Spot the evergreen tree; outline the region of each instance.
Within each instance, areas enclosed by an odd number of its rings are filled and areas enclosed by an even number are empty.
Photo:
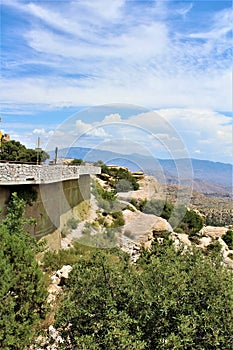
[[[49,158],[49,156],[45,151],[41,151],[38,155],[37,153],[38,152],[33,149],[28,149],[18,141],[12,140],[13,141],[2,142],[0,156],[0,160],[14,161],[19,162],[31,162],[36,163],[38,158],[39,162],[42,162]]]
[[[61,334],[65,341],[63,349],[137,349],[152,350],[156,349],[199,350],[207,349],[211,350],[232,349],[233,318],[233,302],[232,293],[233,287],[232,272],[223,266],[220,260],[214,255],[205,256],[201,250],[195,250],[178,251],[164,238],[163,244],[155,243],[150,252],[145,253],[136,265],[130,265],[120,258],[104,251],[87,258],[80,259],[70,274],[63,301],[56,315],[55,326],[61,330]]]
[[[93,255],[90,259],[81,259],[75,266],[71,273],[66,287],[67,289],[62,306],[56,316],[56,326],[62,329],[62,336],[65,340],[64,349],[112,349],[116,350],[121,349],[127,349],[130,343],[130,349],[140,350],[144,348],[144,342],[140,340],[141,336],[140,329],[136,316],[137,312],[137,305],[141,303],[140,292],[141,287],[140,282],[136,277],[132,267],[127,263],[121,253],[119,252],[118,256],[103,251]]]
[[[47,294],[45,287],[43,274],[39,267],[35,257],[35,253],[33,249],[36,245],[24,229],[25,220],[23,218],[25,206],[25,202],[19,199],[14,192],[8,211],[6,218],[0,226],[0,257],[1,261],[0,268],[1,275],[0,284],[0,348],[6,350],[22,350],[28,344],[34,333],[37,321],[43,316],[44,310],[44,304]]]

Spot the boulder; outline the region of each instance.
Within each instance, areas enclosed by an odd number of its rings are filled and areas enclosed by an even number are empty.
[[[63,286],[64,285],[66,280],[68,277],[69,273],[72,269],[72,266],[68,265],[64,265],[61,269],[56,272],[55,275],[59,278],[59,282],[58,284],[59,286]]]
[[[226,227],[221,227],[209,226],[205,226],[200,230],[200,234],[203,236],[212,237],[210,238],[216,239],[223,236],[226,233],[227,229]]]
[[[190,240],[189,241],[189,236],[187,234],[175,233],[175,235],[178,239],[180,242],[181,243],[185,245],[186,246],[191,246],[192,244]]]
[[[199,247],[203,249],[205,248],[212,243],[212,238],[210,237],[201,237],[199,241],[198,247]]]
[[[153,238],[154,234],[158,234],[161,232],[172,232],[172,229],[169,223],[164,219],[151,214],[146,214],[139,211],[135,211],[133,212],[129,210],[124,210],[123,212],[125,223],[123,228],[123,232],[131,232],[133,237],[131,238],[136,242],[146,241]]]

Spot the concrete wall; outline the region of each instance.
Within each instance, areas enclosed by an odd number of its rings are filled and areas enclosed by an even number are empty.
[[[58,247],[60,238],[58,234],[68,219],[73,216],[78,217],[82,215],[83,209],[83,205],[86,201],[88,203],[90,199],[90,175],[81,175],[78,179],[74,179],[65,181],[46,184],[34,185],[26,185],[36,190],[37,194],[37,199],[32,206],[27,206],[26,213],[26,217],[32,217],[36,219],[36,225],[30,228],[31,235],[38,239],[50,234],[49,238],[53,241],[53,235],[56,242],[55,246]],[[4,210],[12,192],[16,191],[22,187],[22,185],[6,186],[0,185],[0,207]]]

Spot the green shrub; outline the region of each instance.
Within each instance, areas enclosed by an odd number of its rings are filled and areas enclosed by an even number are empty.
[[[69,249],[62,249],[57,252],[55,251],[47,251],[44,255],[42,262],[45,270],[50,272],[58,270],[64,265],[72,265],[76,262],[77,262],[79,257],[78,256],[76,251],[73,247]]]
[[[61,231],[61,237],[64,238],[71,233],[71,229],[66,225],[65,224]]]
[[[184,230],[182,228],[178,227],[176,228],[175,229],[176,234],[177,233],[182,233],[180,234],[184,233]]]
[[[67,226],[73,230],[77,228],[79,221],[80,220],[73,218],[75,217],[72,217],[68,219],[67,222]]]
[[[200,231],[204,224],[204,222],[202,218],[199,214],[192,210],[187,210],[182,220],[177,227],[180,228],[186,233],[190,235],[194,235],[199,231]]]
[[[111,242],[115,242],[115,230],[111,228],[107,228],[104,233],[103,236],[105,239],[110,241]]]
[[[81,159],[74,159],[68,164],[71,165],[80,165],[85,164],[83,160]]]
[[[92,227],[93,227],[91,223],[89,222],[85,222],[84,227],[82,231],[82,234],[86,235],[90,235],[92,231]]]
[[[142,208],[142,211],[148,214],[152,214],[158,216],[159,216],[167,220],[170,218],[172,211],[174,208],[174,206],[170,203],[169,202],[158,199],[153,199],[149,201],[147,201],[141,204]]]
[[[105,174],[109,176],[109,185],[110,185],[119,192],[124,192],[132,190],[138,190],[139,188],[139,184],[138,184],[136,179],[134,178],[129,170],[121,167],[118,168],[107,166],[102,162],[100,161],[95,164],[97,164],[101,165],[101,170],[102,174]]]
[[[140,259],[133,265],[115,251],[115,255],[109,250],[102,249],[87,258],[81,258],[70,273],[64,292],[64,296],[55,315],[55,327],[59,329],[64,342],[62,349],[109,349],[116,350],[120,349],[143,350],[175,350],[191,349],[232,350],[233,318],[232,290],[233,286],[232,272],[223,266],[221,261],[211,256],[204,256],[200,249],[187,248],[185,253],[178,251],[165,238],[162,244],[154,244],[148,252],[146,261]]]
[[[222,238],[226,244],[227,244],[229,249],[232,250],[233,250],[233,230],[229,230],[226,232],[227,233],[223,235]]]
[[[38,194],[36,190],[31,186],[27,186],[21,185],[23,186],[17,186],[15,189],[15,193],[16,191],[19,198],[24,200],[25,201],[27,205],[32,206],[33,204],[37,199]],[[14,193],[14,190],[13,191]]]
[[[38,252],[38,246],[29,234],[25,231],[24,226],[28,221],[24,216],[26,204],[24,200],[19,198],[16,193],[13,193],[7,209],[7,213],[0,225],[0,272],[1,276],[0,287],[0,348],[7,350],[18,350],[25,349],[30,343],[39,324],[45,316],[47,292],[46,289],[46,282],[42,271],[36,260],[36,252]]]
[[[215,254],[219,255],[219,254],[221,251],[222,247],[218,240],[213,241],[215,242],[210,243],[207,247],[207,253]]]
[[[125,192],[132,191],[134,188],[132,183],[127,179],[121,179],[117,182],[116,187],[117,192]]]
[[[130,203],[138,209],[138,210],[143,211],[144,208],[148,200],[146,199],[138,199],[132,198],[130,201]]]
[[[124,214],[120,211],[116,212],[114,212],[113,211],[112,216],[114,220],[111,226],[115,228],[118,227],[124,226],[125,222],[123,215]]]
[[[98,203],[99,207],[105,210],[106,211],[110,211],[111,207],[111,206],[116,199],[116,194],[114,190],[110,191],[105,190],[96,180],[94,183],[93,181],[92,191]]]

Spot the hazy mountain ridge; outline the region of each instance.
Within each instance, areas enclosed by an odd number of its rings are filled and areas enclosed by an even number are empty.
[[[175,160],[169,159],[157,159],[151,156],[146,156],[134,153],[135,154],[122,154],[114,152],[90,148],[74,147],[59,150],[59,158],[80,158],[88,162],[94,162],[100,160],[108,164],[114,164],[127,167],[132,171],[143,171],[148,174],[157,177],[160,182],[165,182],[171,184],[178,184],[180,180],[181,185],[190,185],[190,175],[193,180],[192,183],[193,188],[201,192],[212,193],[232,193],[232,164],[228,164],[219,162],[215,162],[207,160],[191,159],[179,159]],[[178,169],[181,174],[181,176],[178,176]],[[53,157],[52,152],[50,152],[51,158]],[[193,169],[193,174],[189,171]]]

